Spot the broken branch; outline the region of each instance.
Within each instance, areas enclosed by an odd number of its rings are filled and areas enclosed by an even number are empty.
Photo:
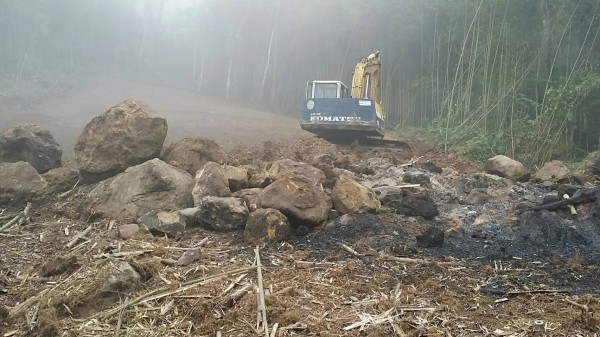
[[[110,258],[108,257],[117,258],[131,256],[135,256],[142,255],[148,253],[153,252],[153,250],[141,250],[137,251],[122,252],[112,253],[104,253],[98,254],[91,256],[94,258]]]
[[[78,241],[91,232],[93,228],[92,225],[89,225],[86,229],[74,237],[66,246],[68,248],[72,248]]]
[[[70,195],[79,184],[80,182],[80,180],[78,180],[73,187],[69,190],[65,192],[58,195],[58,198],[62,199]]]
[[[366,254],[361,254],[347,245],[340,243],[340,246],[351,254],[357,257],[364,257],[365,255]]]
[[[27,217],[31,208],[31,203],[28,202],[24,210],[16,215],[14,218],[0,228],[0,233],[11,227],[18,222],[21,218],[26,217]]]
[[[259,247],[256,247],[255,252],[258,283],[258,310],[261,314],[262,323],[265,335],[265,337],[269,337],[269,330],[267,320],[266,308],[264,288],[263,280],[262,275],[262,265],[260,259]]]

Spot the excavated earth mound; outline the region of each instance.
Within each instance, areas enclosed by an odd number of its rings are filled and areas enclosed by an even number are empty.
[[[375,193],[382,205],[368,213],[344,214],[332,208],[323,223],[306,225],[296,219],[274,236],[277,241],[255,247],[255,237],[247,244],[243,228],[227,225],[227,207],[213,210],[210,226],[206,225],[208,201],[231,198],[203,197],[195,207],[180,210],[179,224],[185,229],[174,235],[157,235],[119,214],[110,216],[86,207],[85,198],[100,184],[77,186],[67,192],[45,193],[32,200],[27,212],[22,213],[24,202],[0,205],[0,227],[17,217],[16,223],[0,230],[0,331],[5,336],[147,336],[187,335],[208,336],[252,336],[265,334],[257,324],[257,311],[264,309],[272,336],[595,336],[600,330],[594,310],[600,310],[598,280],[600,276],[600,203],[593,198],[574,206],[535,210],[561,200],[565,194],[573,198],[594,188],[580,185],[517,182],[484,173],[481,165],[459,156],[448,155],[424,144],[422,137],[404,137],[412,147],[411,153],[365,148],[356,145],[338,146],[310,136],[291,143],[266,143],[262,146],[237,147],[227,154],[227,163],[206,163],[244,168],[233,186],[254,187],[233,192],[245,214],[253,214],[266,198],[262,191],[270,183],[303,180],[296,188],[329,198],[339,176],[349,177]],[[157,188],[162,194],[174,188],[167,180]],[[179,207],[191,207],[191,186],[187,186],[190,201]],[[130,197],[136,202],[145,197],[141,192]],[[169,207],[155,211],[177,211],[176,206]],[[64,170],[70,182],[72,170]]]

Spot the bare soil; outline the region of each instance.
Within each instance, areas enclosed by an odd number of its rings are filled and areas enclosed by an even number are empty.
[[[62,148],[66,158],[72,157],[76,140],[86,124],[94,117],[104,112],[117,103],[132,98],[144,101],[160,115],[167,119],[169,128],[165,144],[187,137],[202,137],[216,140],[219,144],[227,149],[240,144],[254,145],[269,141],[276,142],[293,140],[302,135],[309,135],[301,130],[297,119],[257,110],[251,109],[205,97],[198,93],[166,87],[135,82],[116,78],[96,76],[80,80],[76,86],[41,100],[12,100],[0,98],[0,129],[31,123],[49,129]]]
[[[594,312],[600,310],[598,297],[599,267],[580,259],[510,259],[491,261],[475,256],[453,256],[450,251],[419,249],[409,244],[425,226],[416,219],[383,212],[376,215],[364,215],[347,224],[323,228],[303,236],[294,236],[288,242],[260,247],[269,328],[278,327],[276,336],[598,336],[599,324]],[[55,199],[35,204],[29,221],[0,234],[0,336],[265,336],[257,327],[257,272],[253,248],[244,243],[241,233],[217,233],[199,228],[190,229],[182,238],[156,238],[143,233],[125,241],[118,238],[118,222],[108,219],[66,216],[55,210],[66,207],[64,201]],[[303,137],[296,120],[259,111],[228,105],[187,92],[106,78],[91,80],[70,91],[21,110],[0,110],[3,126],[34,122],[50,129],[68,154],[85,123],[117,102],[130,97],[141,99],[167,118],[170,128],[168,137],[170,141],[189,136],[213,138],[226,147],[240,163],[285,158],[314,162],[321,155],[334,154],[338,161],[335,166],[359,171],[365,158],[395,154],[374,153],[351,147],[338,147],[316,139]],[[127,261],[142,276],[143,286],[132,295],[94,297],[94,286],[102,282],[121,259]],[[477,172],[481,166],[461,157],[442,154],[431,147],[421,135],[398,136],[413,146],[412,156],[463,172]],[[201,259],[188,267],[160,263],[177,257],[206,238]],[[65,247],[75,234],[91,224],[94,230],[72,248]],[[0,226],[11,219],[20,209],[0,209]],[[117,257],[109,254],[140,251],[140,255]],[[247,289],[240,297],[231,297],[241,289]]]

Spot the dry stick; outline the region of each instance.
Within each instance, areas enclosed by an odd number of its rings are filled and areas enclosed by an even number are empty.
[[[28,277],[18,276],[15,278],[22,280],[22,282],[42,282],[40,283],[48,282],[52,282],[53,280],[52,278],[48,277]]]
[[[63,198],[69,196],[79,184],[80,182],[80,180],[78,180],[73,187],[69,190],[59,195],[58,194],[58,198],[62,199]]]
[[[585,312],[589,311],[589,307],[587,305],[583,305],[574,301],[571,300],[567,298],[565,298],[565,301],[581,309],[587,311]]]
[[[276,335],[279,325],[279,323],[275,323],[273,326],[273,327],[270,337],[276,337]]]
[[[184,291],[192,288],[196,286],[205,284],[211,281],[219,279],[227,276],[245,272],[252,269],[256,268],[256,266],[251,266],[237,269],[199,279],[192,280],[182,283],[180,288],[174,290],[169,286],[153,290],[146,294],[140,296],[126,303],[123,310],[134,305],[139,304],[158,299]],[[108,310],[104,312],[100,312],[90,318],[102,318],[106,319],[112,317],[122,309],[120,306],[119,308]]]
[[[365,255],[366,254],[361,254],[357,252],[357,251],[346,245],[342,243],[339,245],[351,254],[357,257],[364,257]]]
[[[566,293],[570,292],[568,290],[548,289],[539,289],[535,290],[517,291],[510,291],[506,292],[506,295],[514,295],[528,294],[541,293]]]
[[[91,256],[94,258],[106,258],[110,257],[115,258],[123,257],[134,256],[142,255],[148,253],[153,252],[153,250],[141,250],[137,251],[120,252],[114,253],[106,253],[98,254]]]
[[[18,222],[21,218],[26,217],[27,217],[31,208],[31,203],[28,202],[24,210],[16,215],[14,218],[0,228],[0,233],[11,227]]]
[[[394,186],[397,188],[410,188],[419,187],[422,185],[418,184],[406,184],[408,185],[404,185]]]
[[[119,337],[122,323],[122,321],[124,314],[124,309],[122,309],[119,314],[117,323],[115,331],[115,337]],[[127,300],[124,302],[127,303]],[[125,307],[124,305],[123,308]]]
[[[237,284],[242,281],[241,280],[247,276],[247,274],[242,274],[232,282],[231,283],[226,289],[219,294],[219,296],[223,296],[234,288],[236,284]]]
[[[209,240],[208,236],[207,238],[206,236],[205,238],[201,240],[198,244],[193,247],[194,248],[201,247],[205,245]]]
[[[85,230],[74,237],[66,246],[68,248],[72,248],[78,241],[91,232],[93,228],[92,225],[89,225]]]
[[[160,316],[164,316],[165,315],[171,310],[174,305],[175,300],[173,298],[171,301],[167,303],[164,307],[161,308],[160,312]]]
[[[45,289],[36,295],[31,297],[13,308],[9,311],[9,315],[8,316],[9,318],[13,318],[24,312],[32,305],[37,301],[41,299],[42,297],[48,293],[50,289]]]
[[[0,220],[6,220],[10,218],[12,218],[16,215],[14,214],[10,214],[12,215],[2,215],[0,216]]]
[[[242,288],[230,295],[228,299],[224,302],[224,305],[228,306],[232,306],[244,296],[248,293],[248,291],[251,286],[251,284],[246,284],[246,285],[242,287]]]
[[[377,257],[385,261],[391,261],[403,263],[422,264],[427,264],[431,262],[429,261],[424,259],[410,258],[397,257],[395,256],[380,253]]]
[[[262,315],[262,320],[265,336],[265,337],[269,337],[269,330],[267,320],[266,308],[264,288],[262,273],[262,265],[260,259],[259,247],[257,246],[255,250],[256,260],[256,264],[258,280],[258,287],[259,291],[258,294],[259,298],[258,309]]]
[[[577,307],[581,310],[582,321],[587,325],[585,326],[589,326],[590,316],[591,313],[593,313],[593,309],[592,311],[589,306],[578,303],[567,298],[565,298],[565,301]]]
[[[30,331],[34,329],[38,319],[39,312],[40,306],[40,302],[38,302],[35,307],[34,311],[31,318],[30,327]]]

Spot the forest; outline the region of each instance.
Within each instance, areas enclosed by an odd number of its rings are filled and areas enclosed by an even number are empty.
[[[189,89],[203,95],[292,116],[297,116],[307,80],[341,80],[349,85],[354,65],[363,57],[379,49],[382,59],[381,98],[385,106],[389,128],[397,130],[425,130],[445,149],[461,144],[472,158],[485,159],[496,154],[506,154],[532,166],[553,159],[576,159],[598,149],[600,141],[600,43],[599,0],[593,0],[303,0],[32,0],[22,1],[0,0],[0,98],[16,94],[14,89],[33,83],[51,88],[75,81],[77,77],[91,73],[107,73]]]

